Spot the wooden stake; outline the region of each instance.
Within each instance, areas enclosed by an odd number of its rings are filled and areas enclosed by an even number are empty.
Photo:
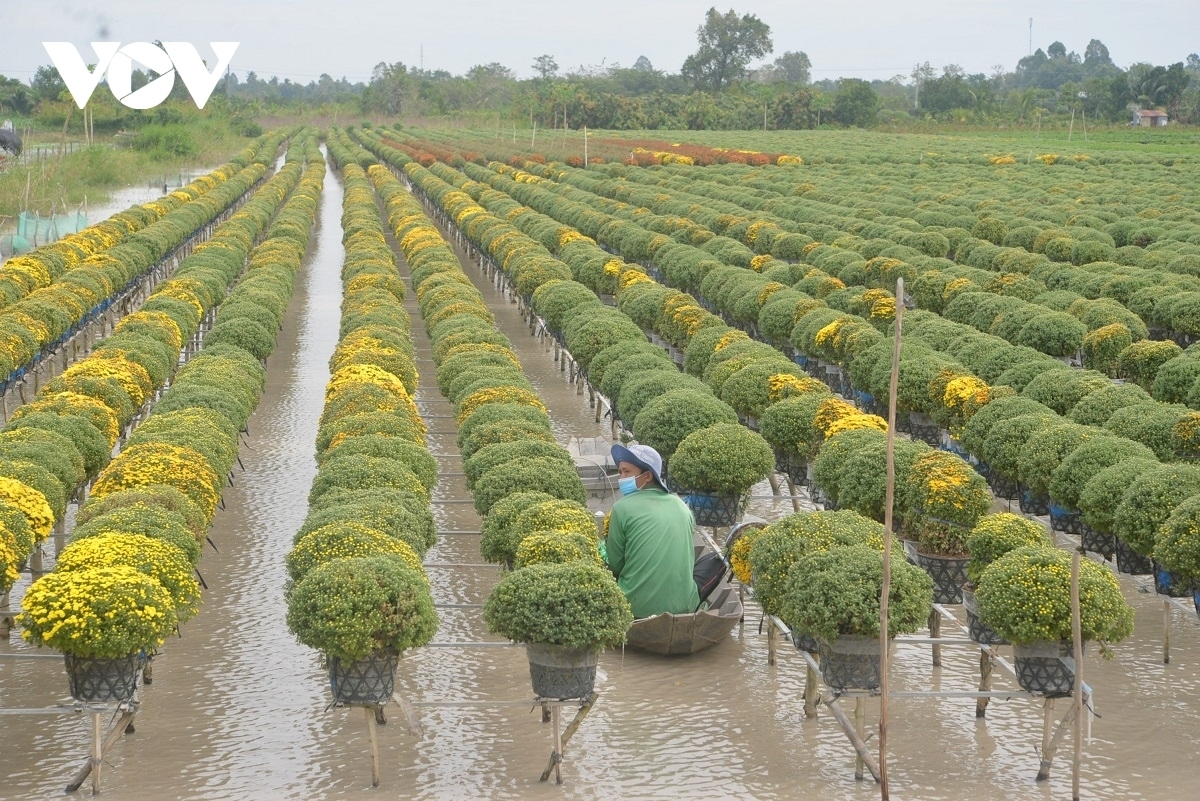
[[[1073,706],[1059,724],[1052,737],[1045,741],[1037,781],[1044,781],[1049,778],[1051,765],[1059,744],[1062,738],[1075,719],[1075,707]],[[1049,727],[1047,726],[1045,734],[1049,734]],[[1052,699],[1047,699],[1048,703]]]
[[[776,655],[778,644],[779,633],[777,628],[772,622],[768,621],[768,666],[776,666]]]
[[[991,651],[987,648],[980,648],[980,679],[979,690],[984,693],[991,689],[994,664]],[[976,718],[985,718],[989,699],[985,696],[977,699],[976,706]]]
[[[937,609],[931,611],[928,623],[930,633],[930,637],[935,639],[940,638],[941,616]],[[932,658],[932,663],[934,667],[941,667],[941,646],[936,644],[931,646]]]
[[[374,708],[369,706],[364,706],[363,709],[367,725],[371,752],[372,768],[372,787],[378,787],[380,783],[380,776],[379,753],[376,728],[376,721]]]
[[[1163,599],[1163,664],[1170,664],[1171,615],[1171,601]]]
[[[580,725],[594,706],[600,694],[594,692],[584,699],[579,711],[575,713],[575,719],[569,723],[563,734],[563,740],[559,744],[559,758],[562,758],[562,753],[566,745],[580,728]],[[546,770],[542,771],[539,781],[544,782],[550,780],[550,774],[558,765],[551,753],[550,764],[546,765]]]
[[[554,741],[552,756],[554,764],[555,780],[558,785],[562,784],[561,766],[563,745],[562,744],[561,719],[561,706],[556,704],[552,708],[552,722]]]
[[[886,756],[888,716],[888,624],[891,578],[891,558],[894,518],[895,474],[894,448],[897,407],[898,377],[902,337],[904,285],[902,277],[897,279],[895,307],[896,311],[891,374],[889,380],[888,424],[886,447],[886,474],[883,569],[882,587],[880,603],[880,674],[881,707],[879,727],[879,769],[874,774],[880,784],[881,800],[888,801],[889,791]]]
[[[880,781],[880,769],[875,759],[867,749],[861,737],[859,737],[853,725],[845,713],[841,708],[836,697],[822,699],[824,703],[836,719],[859,756],[876,781]]]
[[[99,712],[92,712],[92,750],[91,763],[92,795],[98,795],[100,790],[103,749],[102,726]]]
[[[102,740],[100,747],[101,756],[109,751],[132,724],[135,714],[133,710],[126,710],[109,730]],[[92,772],[93,766],[92,757],[88,758],[71,780],[66,786],[65,791],[69,793],[76,792]]]
[[[855,726],[855,731],[859,739],[862,740],[864,736],[865,707],[865,699],[861,696],[857,696],[855,700],[854,720]],[[862,781],[864,777],[864,763],[861,755],[856,757],[855,776],[856,781]]]
[[[818,674],[806,661],[806,680],[804,694],[804,710],[806,718],[817,718],[817,705],[821,700],[819,691]]]
[[[1081,631],[1080,588],[1080,564],[1082,547],[1073,551],[1071,580],[1072,630],[1073,641],[1074,671],[1073,704],[1072,714],[1073,719],[1072,800],[1076,801],[1080,800],[1080,780],[1082,749],[1081,725],[1083,717],[1082,700],[1082,680],[1083,645]]]

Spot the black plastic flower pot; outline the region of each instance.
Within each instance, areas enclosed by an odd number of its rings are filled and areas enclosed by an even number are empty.
[[[924,554],[917,552],[915,556],[916,562],[933,580],[934,602],[942,604],[957,604],[963,602],[963,586],[968,581],[967,571],[968,557],[952,557]]]
[[[1000,474],[993,469],[988,471],[987,482],[994,494],[999,499],[1010,500],[1018,500],[1021,496],[1020,488],[1018,482],[1010,479]]]
[[[818,640],[821,672],[824,682],[833,689],[877,690],[881,683],[881,662],[878,638],[858,635],[842,635],[832,642],[822,639]]]
[[[1073,692],[1075,667],[1071,643],[1066,641],[1040,641],[1022,645],[1014,645],[1014,667],[1018,684],[1027,691],[1051,698],[1069,696]]]
[[[1022,513],[1036,516],[1042,516],[1049,515],[1050,511],[1049,506],[1049,499],[1044,496],[1037,496],[1030,490],[1020,486],[1019,503],[1019,508]]]
[[[793,632],[791,636],[793,643],[798,650],[813,654],[819,654],[820,646],[818,639],[812,635]]]
[[[977,604],[974,592],[968,587],[963,587],[963,602],[967,620],[969,635],[973,641],[985,645],[1006,645],[1010,643],[997,633],[979,617]]]
[[[748,502],[748,493],[738,494],[722,494],[687,490],[682,499],[691,510],[697,525],[710,526],[731,526],[737,523]]]
[[[532,685],[536,697],[550,699],[565,699],[586,697],[593,692],[595,684],[599,650],[540,643],[525,643]]]
[[[384,649],[355,661],[342,660],[336,657],[328,657],[327,662],[331,690],[335,702],[343,704],[382,706],[392,698],[394,687],[394,678],[399,656],[397,651]]]
[[[1112,559],[1116,549],[1116,538],[1110,533],[1098,532],[1085,522],[1081,522],[1081,545],[1085,550],[1102,555],[1107,559]]]
[[[1052,530],[1075,536],[1082,536],[1084,526],[1081,513],[1077,510],[1070,509],[1051,502],[1048,507]]]
[[[132,654],[124,657],[112,658],[81,657],[70,654],[64,654],[70,694],[75,700],[87,703],[96,703],[128,701],[135,693],[138,675],[145,662],[140,654]]]
[[[1150,559],[1132,550],[1128,543],[1119,537],[1115,537],[1115,548],[1116,563],[1119,571],[1132,575],[1152,575],[1153,567]]]

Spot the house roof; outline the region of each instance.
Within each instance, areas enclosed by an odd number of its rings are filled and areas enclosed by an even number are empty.
[[[1136,115],[1143,117],[1163,117],[1168,116],[1166,112],[1159,110],[1142,110],[1140,109],[1136,111]]]

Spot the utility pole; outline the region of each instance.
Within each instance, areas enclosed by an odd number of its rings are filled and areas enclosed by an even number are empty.
[[[1032,37],[1033,23],[1033,19],[1031,16],[1028,21],[1029,23],[1029,46],[1028,55],[1032,56]]]
[[[915,91],[914,108],[919,110],[919,90],[921,74],[921,66],[918,62],[914,70]]]
[[[424,72],[423,61],[423,43],[420,47],[420,69],[422,73]]]

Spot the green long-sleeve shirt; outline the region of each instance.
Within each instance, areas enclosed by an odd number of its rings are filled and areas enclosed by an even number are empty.
[[[606,546],[608,563],[618,580],[618,584],[629,600],[634,618],[643,618],[667,612],[678,614],[693,613],[699,605],[698,591],[694,580],[693,515],[681,499],[656,487],[647,487],[618,501],[612,509]]]

